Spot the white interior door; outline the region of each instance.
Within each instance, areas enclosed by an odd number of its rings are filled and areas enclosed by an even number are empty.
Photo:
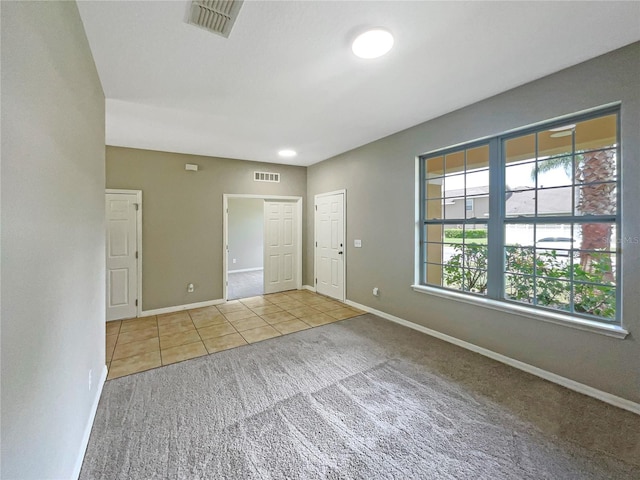
[[[107,308],[106,316],[107,320],[113,320],[136,317],[137,312],[137,287],[138,283],[137,272],[137,194],[106,193],[106,210],[107,230],[106,234]]]
[[[315,256],[316,274],[316,292],[343,301],[345,296],[344,289],[344,253],[345,249],[344,226],[344,193],[316,196],[315,226],[316,238]]]
[[[265,232],[264,240],[264,293],[274,293],[297,288],[297,251],[300,247],[297,243],[297,202],[265,201],[264,206]]]

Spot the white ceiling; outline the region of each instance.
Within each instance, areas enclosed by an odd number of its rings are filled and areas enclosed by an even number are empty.
[[[572,65],[640,39],[640,2],[548,2],[254,1],[246,0],[228,40],[184,22],[190,1],[80,1],[79,8],[107,100],[106,105],[107,144],[184,153],[302,165],[309,165]],[[372,60],[359,59],[351,53],[350,42],[362,29],[381,25],[395,34],[395,46],[387,56]],[[281,159],[276,152],[284,147],[298,150],[297,158]]]

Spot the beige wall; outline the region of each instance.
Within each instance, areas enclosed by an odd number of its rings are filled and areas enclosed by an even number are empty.
[[[143,311],[219,299],[223,297],[223,194],[250,194],[296,196],[306,197],[306,168],[218,158],[115,147],[106,147],[106,188],[137,189],[143,190]],[[262,183],[253,181],[254,170],[281,172],[280,183]],[[199,164],[199,172],[185,171],[185,163]],[[195,284],[195,292],[187,293],[186,288],[189,283]],[[303,234],[303,255],[306,255],[305,238]]]
[[[637,293],[640,282],[640,212],[637,199],[640,180],[640,42],[573,67],[317,164],[308,169],[307,238],[306,283],[310,284],[313,274],[313,212],[311,206],[315,194],[345,188],[347,192],[347,298],[546,370],[636,402],[640,402],[640,314],[640,297]],[[633,333],[627,339],[621,340],[473,306],[412,291],[410,285],[414,282],[415,227],[415,157],[420,154],[617,101],[622,101],[621,125],[623,158],[622,170],[624,259],[623,282],[624,325]],[[350,248],[354,239],[362,239],[362,248]],[[372,295],[373,286],[380,287],[380,298]]]
[[[75,2],[2,2],[1,17],[2,124],[1,143],[2,234],[1,377],[1,477],[8,479],[54,479],[72,478],[80,466],[84,435],[97,397],[100,377],[105,371],[105,313],[104,96]],[[89,389],[89,371],[93,372]]]

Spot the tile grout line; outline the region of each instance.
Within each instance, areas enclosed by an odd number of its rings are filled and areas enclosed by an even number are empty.
[[[107,378],[110,380],[117,378],[119,378],[144,371],[162,367],[162,359],[160,347],[159,342],[159,330],[157,317],[155,314],[153,317],[155,318],[157,335],[158,341],[158,352],[160,356],[160,366],[151,368],[146,370],[142,370],[138,372],[134,372],[114,377],[108,378],[108,373],[107,374]],[[121,358],[115,360],[125,360],[142,355],[154,352],[146,352]],[[122,333],[128,333],[126,332],[122,332],[122,325],[124,320],[120,321],[120,326],[118,336],[116,340],[116,346],[119,338]],[[108,371],[110,370],[110,367],[113,361],[113,357],[108,367]],[[147,319],[151,317],[149,317],[142,317]],[[115,353],[115,345],[114,347],[114,355]],[[150,338],[145,340],[151,340]],[[134,341],[129,343],[135,343]],[[135,319],[138,320],[138,318]]]
[[[159,352],[160,358],[160,362],[161,366],[164,366],[163,358],[162,354],[162,350],[160,342],[159,319],[158,321],[158,315],[155,315],[155,320],[157,333],[158,345]]]
[[[236,326],[229,320],[227,318],[225,314],[221,312],[224,317],[229,322],[236,332],[236,333],[240,335],[246,343],[247,346],[253,344],[244,336],[242,332],[238,330]],[[268,324],[268,323],[249,306],[242,302],[242,299],[238,299],[237,301],[259,318],[263,321]],[[266,302],[272,303],[267,300],[262,297]],[[232,311],[227,313],[233,313]],[[261,328],[260,326],[256,328]],[[247,331],[249,330],[244,330]]]
[[[278,313],[291,315],[292,319],[277,323],[283,323],[289,321],[296,320],[301,322],[309,328],[314,328],[354,317],[351,316],[339,319],[332,316],[328,312],[345,308],[352,310],[348,305],[323,296],[328,301],[332,301],[337,303],[341,303],[341,305],[335,308],[325,312],[316,309],[313,305],[305,302],[306,297],[314,298],[317,294],[291,296],[284,293],[275,299],[280,298],[284,300],[282,303],[287,303],[287,300],[302,304],[292,309],[304,308],[314,310],[316,312],[310,315],[325,315],[332,318],[332,321],[319,325],[312,325],[304,320],[303,317],[298,316],[283,308],[263,295],[259,296],[269,305],[260,305],[253,307],[256,308],[274,306],[279,308],[280,312],[272,312],[274,313]],[[262,321],[266,323],[266,325],[257,328],[262,328],[265,326],[269,326],[279,334],[274,337],[270,337],[269,339],[294,333],[301,331],[299,330],[292,332],[284,333],[268,321],[261,315],[254,311],[252,307],[242,302],[242,299],[235,300]],[[162,354],[162,350],[160,341],[159,320],[157,315],[154,315],[158,342],[158,349],[160,356],[160,366],[151,368],[146,370],[164,367],[171,364],[165,365]],[[227,318],[226,314],[215,307],[219,314],[223,316],[225,320],[225,322],[232,326],[233,330],[249,345],[253,343],[257,343],[264,340],[259,340],[256,342],[249,342],[242,332],[238,330],[236,326]],[[187,310],[186,312],[198,336],[208,355],[212,355],[217,352],[209,353],[205,343],[191,315],[190,310]],[[120,319],[112,356],[119,341],[122,330],[123,321]],[[132,373],[112,378],[118,378],[141,372],[132,372]],[[113,358],[112,357],[107,368],[110,369]],[[135,357],[137,355],[133,355],[130,357],[125,357],[119,360]],[[183,345],[177,345],[171,348],[185,346]],[[222,335],[214,338],[220,338],[226,335]],[[355,312],[355,316],[362,315]],[[241,345],[233,348],[238,348],[245,345]],[[322,302],[317,302],[314,304],[318,304]],[[246,332],[253,329],[245,330]],[[226,313],[234,313],[232,311]],[[268,313],[262,315],[269,315]]]
[[[190,310],[186,310],[186,312],[200,340],[208,355],[208,350],[207,350],[203,340],[197,327],[194,322],[192,316],[191,318]],[[186,346],[197,342],[193,342],[189,343],[183,343],[178,345],[174,345],[170,347],[167,347],[167,349],[177,348]],[[188,332],[188,330],[182,330],[169,335],[182,334]],[[178,362],[173,362],[166,365],[170,365],[174,363],[180,363]],[[196,358],[195,356],[191,358]]]
[[[221,313],[232,327],[243,339],[246,343],[248,346],[250,343],[244,336],[226,316],[225,314],[221,312]],[[239,302],[240,303],[254,313],[255,313],[240,300],[238,300]],[[233,312],[228,312],[231,313]]]
[[[241,301],[241,303],[247,307],[251,312],[259,318],[268,326],[275,330],[279,334],[278,336],[284,335],[259,314],[256,312],[249,306],[245,304]],[[278,306],[263,296],[262,297],[264,301],[265,301],[270,305],[266,305],[266,307],[273,306]],[[244,335],[240,332],[238,332],[247,343],[247,344],[251,344]],[[265,305],[261,305],[259,306],[253,308],[265,307]],[[265,326],[257,327],[258,328],[262,328]],[[275,338],[274,336],[270,338]],[[257,343],[256,341],[252,343]]]
[[[276,326],[275,328],[275,324],[272,324],[261,315],[252,310],[256,315],[260,318],[269,326],[275,330],[281,335],[279,336],[286,335],[286,333],[281,332]],[[283,313],[290,313],[288,312],[278,305],[266,299],[264,300],[271,304],[266,306],[271,306],[271,305],[279,308],[281,312],[274,312],[270,314]],[[268,313],[266,314],[262,314],[265,315],[271,315]],[[294,318],[298,318],[296,317],[294,316]],[[277,323],[281,323],[283,322],[279,322]]]
[[[236,333],[240,334],[242,336],[241,332],[237,329],[231,320],[229,320],[225,314],[226,313],[220,312],[228,323],[229,323]],[[229,313],[234,313],[232,312],[226,312]],[[240,303],[242,303],[241,301]],[[244,339],[244,336],[243,337]],[[245,340],[246,342],[246,339]]]
[[[113,355],[114,357],[116,347],[117,347],[120,334],[122,327],[122,320],[119,321],[118,331],[116,335],[116,340],[113,347],[113,351],[111,353],[111,357],[109,361],[109,365],[107,369],[107,377],[113,361]]]
[[[207,355],[211,355],[211,354],[208,350],[203,338],[202,338],[198,328],[195,324],[191,315],[190,310],[187,310],[187,314],[188,314],[197,333],[204,348],[207,353]],[[213,307],[220,313],[216,306]]]
[[[120,319],[118,327],[118,330],[115,335],[116,335],[116,339],[114,343],[112,352],[108,362],[106,362],[106,358],[104,363],[108,363],[107,368],[107,376],[110,369],[111,364],[113,360],[113,355],[115,352],[115,350],[119,336],[121,328],[122,328],[122,322]]]

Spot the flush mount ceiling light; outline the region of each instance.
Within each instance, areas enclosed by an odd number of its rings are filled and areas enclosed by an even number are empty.
[[[571,136],[576,126],[575,124],[569,124],[571,125],[567,125],[550,129],[549,131],[554,132],[556,133],[549,134],[551,138],[559,138],[569,136]]]
[[[562,137],[571,136],[573,132],[572,130],[564,130],[551,134],[550,137],[553,138],[560,138]]]
[[[295,157],[297,154],[297,152],[291,149],[283,149],[278,152],[278,155],[282,157],[288,158]]]
[[[352,48],[353,53],[360,58],[369,59],[380,57],[390,51],[394,43],[394,38],[390,32],[382,28],[373,28],[361,34],[353,41]]]
[[[574,129],[577,126],[574,124],[569,124],[571,125],[567,125],[550,129],[550,131],[554,132],[558,132],[568,130]]]

